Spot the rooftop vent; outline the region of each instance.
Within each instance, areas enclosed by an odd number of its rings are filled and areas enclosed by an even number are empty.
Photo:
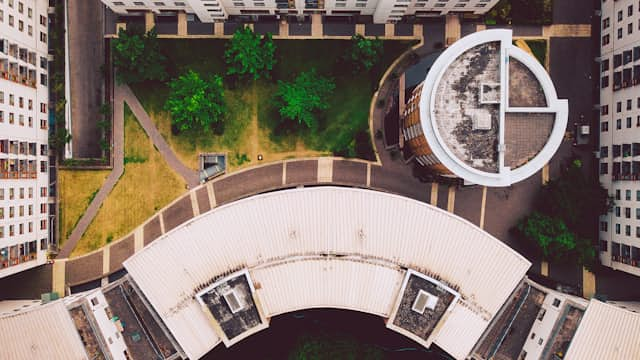
[[[412,310],[418,313],[423,314],[425,309],[434,310],[436,305],[438,301],[438,297],[435,296],[423,290],[420,290],[415,299],[412,308]]]
[[[472,123],[473,121],[472,128],[474,130],[491,130],[492,125],[491,123],[492,121],[491,114],[487,112],[474,112],[472,115]]]
[[[224,298],[228,306],[233,314],[234,314],[243,309],[244,308],[244,304],[242,304],[240,300],[236,294],[235,291],[231,290],[223,295]]]

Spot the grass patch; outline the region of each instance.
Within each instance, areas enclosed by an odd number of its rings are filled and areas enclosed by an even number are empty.
[[[547,52],[547,41],[542,39],[537,40],[525,40],[531,51],[535,57],[544,67],[546,62]]]
[[[129,108],[125,105],[125,157],[132,159],[147,159],[143,162],[129,162],[125,164],[124,173],[103,204],[97,215],[73,251],[72,256],[78,256],[99,248],[112,241],[124,236],[142,223],[159,209],[167,205],[185,191],[185,185],[182,179],[167,165],[162,157],[154,148],[152,143]]]
[[[60,245],[63,245],[65,241],[72,232],[80,218],[103,184],[110,171],[106,170],[60,170],[58,177],[60,202],[59,200],[60,214]]]
[[[374,158],[368,127],[368,118],[371,99],[381,75],[392,62],[413,44],[407,41],[384,41],[384,57],[377,67],[368,72],[354,75],[349,67],[339,61],[344,52],[351,45],[349,40],[275,40],[277,61],[273,74],[273,80],[260,80],[256,82],[234,86],[225,83],[225,100],[229,109],[222,136],[198,131],[190,131],[177,134],[172,134],[170,115],[162,108],[169,94],[168,85],[158,82],[146,82],[131,87],[164,137],[182,162],[194,170],[198,165],[197,155],[202,152],[228,152],[229,170],[257,163],[257,155],[261,153],[264,162],[290,158],[333,154],[349,157]],[[319,129],[315,132],[297,127],[283,131],[272,131],[280,116],[271,98],[277,87],[276,80],[291,81],[300,71],[307,71],[314,67],[320,75],[335,78],[336,90],[329,100],[330,107],[320,119]],[[162,39],[160,43],[161,50],[168,59],[168,73],[172,79],[191,69],[205,74],[224,74],[223,52],[226,39],[198,39],[184,40]]]

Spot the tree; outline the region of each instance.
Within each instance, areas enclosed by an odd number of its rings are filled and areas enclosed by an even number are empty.
[[[570,232],[565,223],[560,219],[551,217],[538,212],[534,212],[519,222],[517,228],[526,240],[530,241],[529,245],[533,245],[542,257],[547,260],[559,261],[566,258],[570,252],[576,248],[576,236]]]
[[[533,245],[540,254],[546,259],[557,261],[563,259],[570,260],[591,269],[595,265],[597,260],[593,236],[597,231],[598,217],[611,209],[612,201],[607,192],[599,183],[596,178],[586,174],[579,159],[574,159],[562,168],[560,176],[543,186],[537,197],[536,211],[520,221],[516,228],[529,245]]]
[[[165,109],[169,111],[172,115],[172,122],[180,131],[184,131],[195,128],[199,128],[208,131],[212,125],[221,122],[226,111],[226,107],[224,101],[224,92],[222,80],[221,76],[215,75],[210,80],[205,80],[196,72],[189,70],[189,72],[171,81],[169,85],[171,92],[169,97],[165,104]]]
[[[275,47],[270,33],[265,34],[261,39],[259,35],[254,33],[252,29],[248,27],[240,27],[235,32],[232,39],[226,44],[226,48],[224,56],[227,64],[227,75],[236,76],[247,79],[258,80],[261,76],[268,78],[273,67],[276,62],[275,57]]]
[[[380,60],[383,52],[383,41],[377,38],[371,39],[366,38],[360,34],[352,35],[352,45],[346,55],[346,60],[354,65],[354,72],[359,72],[363,70],[368,71]]]
[[[279,107],[279,112],[284,118],[294,120],[299,123],[303,123],[310,128],[316,128],[318,124],[314,113],[318,111],[327,109],[329,106],[327,98],[336,87],[332,79],[319,76],[314,69],[308,72],[303,72],[298,75],[292,83],[278,81],[278,88],[276,94],[276,101]]]
[[[160,53],[157,35],[155,28],[144,34],[134,30],[127,30],[119,29],[118,38],[114,39],[112,44],[113,60],[113,64],[116,71],[116,78],[119,83],[127,83],[131,84],[141,82],[147,80],[162,80],[166,78],[166,71],[164,65],[166,58]]]

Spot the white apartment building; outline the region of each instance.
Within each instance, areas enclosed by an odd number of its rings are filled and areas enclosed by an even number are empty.
[[[600,222],[600,258],[604,265],[640,276],[640,3],[635,0],[602,0],[602,11],[601,64],[600,119],[600,180],[603,185],[615,199],[615,207],[613,212],[601,217]]]
[[[183,11],[196,14],[201,22],[223,21],[230,16],[245,15],[267,16],[280,15],[301,15],[315,13],[337,16],[351,16],[358,15],[373,16],[374,23],[382,23],[398,21],[407,16],[423,17],[444,15],[450,12],[462,12],[478,14],[483,14],[494,6],[499,0],[185,0],[181,1],[165,0],[161,1],[149,0],[101,0],[114,12],[120,14],[132,13],[149,10],[158,13],[162,12]]]
[[[48,134],[47,130],[48,114],[48,90],[47,55],[48,51],[47,26],[48,0],[0,0],[0,278],[46,263],[46,253],[48,242]]]

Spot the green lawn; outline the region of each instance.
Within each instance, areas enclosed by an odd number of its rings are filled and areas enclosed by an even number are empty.
[[[72,252],[72,257],[81,255],[97,249],[112,241],[117,240],[137,227],[159,210],[174,200],[181,194],[186,191],[183,179],[169,167],[146,134],[129,108],[125,105],[125,164],[124,173],[103,203],[96,216]]]
[[[232,170],[242,165],[255,163],[257,154],[263,155],[265,161],[276,160],[285,158],[331,154],[372,159],[374,155],[370,142],[368,119],[371,99],[381,75],[392,62],[413,44],[406,41],[384,41],[384,57],[379,65],[369,73],[353,74],[348,66],[338,61],[351,42],[347,40],[275,40],[277,61],[271,80],[260,80],[254,83],[233,85],[225,83],[226,93],[225,97],[229,110],[222,136],[200,131],[187,132],[176,135],[171,133],[170,116],[162,107],[169,94],[166,83],[148,82],[131,86],[139,99],[180,159],[188,166],[196,169],[198,152],[228,152]],[[335,78],[336,89],[329,100],[330,107],[321,118],[318,130],[312,131],[295,126],[285,129],[274,129],[279,119],[279,115],[272,101],[272,95],[276,89],[278,80],[290,81],[300,72],[315,68],[319,74]],[[183,40],[164,39],[160,41],[161,50],[168,59],[168,72],[171,79],[191,69],[206,74],[224,74],[225,68],[223,61],[224,45],[227,40],[213,39],[201,39]],[[249,162],[236,161],[244,154]]]
[[[545,67],[547,52],[547,41],[543,39],[539,39],[537,40],[525,40],[525,41],[538,61]]]

